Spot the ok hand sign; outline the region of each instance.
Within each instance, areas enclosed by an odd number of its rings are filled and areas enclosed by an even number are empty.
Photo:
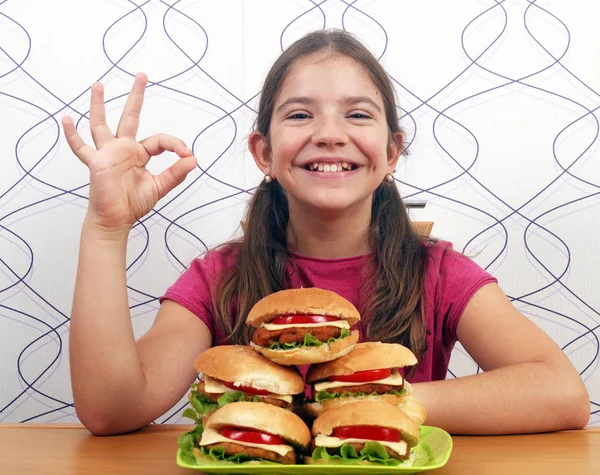
[[[196,160],[191,151],[180,139],[166,134],[157,134],[138,142],[136,138],[139,125],[139,118],[147,82],[147,77],[141,72],[136,78],[120,119],[116,134],[112,134],[105,121],[104,94],[102,84],[96,83],[91,86],[90,129],[96,149],[84,142],[76,130],[73,120],[69,117],[63,117],[62,122],[66,139],[72,151],[90,169],[90,184],[88,214],[95,224],[108,231],[120,231],[131,228],[135,222],[148,213],[162,197],[183,181],[196,165]],[[154,176],[145,167],[152,156],[159,155],[167,150],[176,153],[181,159],[158,175]]]

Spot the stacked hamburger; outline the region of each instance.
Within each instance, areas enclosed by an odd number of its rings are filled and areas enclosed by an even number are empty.
[[[194,418],[197,428],[185,434],[179,440],[183,453],[201,465],[226,464],[291,464],[304,462],[314,464],[346,464],[409,465],[411,449],[418,443],[419,426],[426,419],[423,408],[410,392],[410,386],[397,370],[418,362],[411,351],[398,344],[357,343],[359,335],[352,327],[361,317],[352,304],[335,293],[319,289],[295,289],[275,293],[259,301],[247,316],[247,324],[256,328],[250,346],[220,346],[204,351],[195,362],[195,367],[202,375],[200,381],[192,386],[190,397],[191,408],[185,409],[184,416]],[[307,374],[307,382],[313,384],[311,401],[304,401],[304,379],[292,365],[313,364]],[[313,421],[311,434],[305,422],[295,412]]]

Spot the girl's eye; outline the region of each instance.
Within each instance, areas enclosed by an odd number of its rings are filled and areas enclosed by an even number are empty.
[[[371,117],[368,115],[363,113],[357,112],[358,113],[353,113],[349,116],[350,118],[361,119],[368,119]]]
[[[309,117],[309,115],[305,113],[296,113],[291,115],[287,118],[292,119],[299,120],[308,119]]]

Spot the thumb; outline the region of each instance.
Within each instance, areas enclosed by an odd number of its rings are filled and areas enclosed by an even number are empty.
[[[173,189],[184,181],[187,176],[197,165],[197,161],[194,156],[190,155],[179,160],[154,178],[159,190],[159,199],[161,199]]]

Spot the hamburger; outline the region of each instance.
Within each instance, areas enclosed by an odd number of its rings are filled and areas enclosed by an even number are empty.
[[[303,378],[296,369],[279,366],[256,352],[248,346],[236,345],[212,347],[201,353],[194,362],[194,367],[202,375],[198,383],[193,384],[189,396],[191,407],[184,411],[184,416],[192,418],[199,423],[217,409],[230,403],[242,401],[267,403],[286,409],[292,409],[294,396],[302,397],[305,389]]]
[[[403,377],[397,369],[417,364],[417,358],[408,348],[398,344],[375,342],[358,343],[352,351],[336,360],[311,366],[308,371],[306,381],[312,385],[312,402],[307,404],[304,410],[314,417],[326,411],[348,403],[366,400],[385,402],[405,409],[418,425],[422,424],[426,417],[425,409],[411,393],[410,385]]]
[[[257,464],[266,463],[295,464],[310,445],[311,437],[310,431],[301,419],[292,412],[273,405],[263,403],[235,402],[218,409],[208,418],[201,438],[193,453],[198,465],[220,465]]]
[[[418,444],[419,436],[419,428],[407,415],[395,406],[379,401],[370,401],[366,400],[347,404],[325,412],[315,420],[312,429],[313,438],[312,449],[312,456],[304,458],[307,464],[345,464],[400,466],[410,466],[414,458],[410,450]]]
[[[257,302],[247,316],[246,323],[256,329],[253,333],[251,345],[254,349],[276,363],[284,365],[299,365],[329,361],[346,354],[352,350],[359,337],[359,332],[350,328],[361,319],[354,305],[334,292],[315,288],[303,288],[279,291],[268,296]]]

